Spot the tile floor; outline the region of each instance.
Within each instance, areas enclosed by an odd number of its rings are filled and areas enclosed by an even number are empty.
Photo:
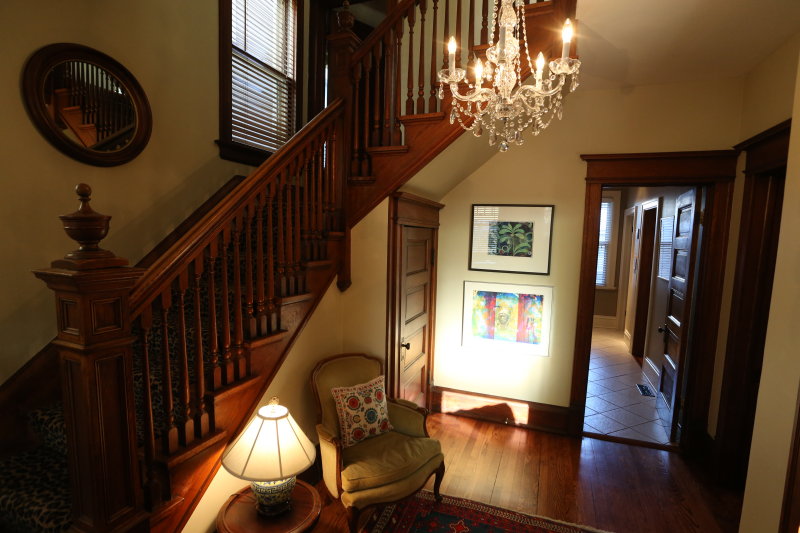
[[[641,395],[635,384],[647,384],[653,389],[642,373],[641,368],[627,349],[621,331],[599,328],[593,330],[584,424],[584,431],[656,443],[665,444],[669,442],[668,431],[659,417],[655,398]]]

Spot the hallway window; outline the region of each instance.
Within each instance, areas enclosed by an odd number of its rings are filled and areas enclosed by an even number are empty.
[[[293,0],[220,0],[221,47],[220,60],[220,150],[223,158],[254,165],[260,164],[267,156],[280,148],[295,132],[297,108],[297,86],[298,14],[297,3]]]
[[[617,214],[620,202],[620,191],[604,191],[601,202],[600,224],[596,276],[596,287],[612,289],[616,288],[617,238],[619,223]]]

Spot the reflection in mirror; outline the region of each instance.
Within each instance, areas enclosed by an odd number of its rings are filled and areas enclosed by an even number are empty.
[[[59,63],[50,70],[45,81],[43,98],[49,114],[56,125],[69,140],[90,150],[105,152],[122,149],[132,140],[136,125],[134,107],[131,99],[120,82],[106,70],[96,64],[76,60]]]
[[[40,48],[29,57],[22,74],[22,94],[26,109],[34,125],[51,144],[63,153],[79,161],[98,166],[115,166],[129,162],[142,152],[147,145],[152,129],[152,115],[147,98],[140,84],[126,68],[109,56],[86,46],[69,43],[55,43]]]

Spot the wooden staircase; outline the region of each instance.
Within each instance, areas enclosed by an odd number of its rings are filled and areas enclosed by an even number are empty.
[[[216,472],[223,449],[246,422],[334,277],[343,291],[350,285],[349,229],[464,132],[449,121],[449,96],[438,100],[436,72],[446,58],[442,36],[450,31],[445,21],[466,19],[471,41],[487,38],[488,0],[476,9],[475,0],[402,0],[363,43],[350,30],[345,14],[338,32],[329,37],[329,90],[335,100],[251,175],[232,182],[198,214],[185,223],[133,269],[110,253],[93,249],[91,243],[35,274],[56,291],[59,332],[57,339],[0,388],[0,406],[18,405],[0,413],[0,423],[21,424],[25,412],[56,401],[61,388],[71,476],[73,529],[84,531],[180,531]],[[530,46],[557,54],[560,50],[559,30],[565,18],[574,16],[575,0],[550,0],[525,6]],[[20,434],[1,451],[10,452],[36,442],[36,438]],[[80,190],[83,212],[92,216],[87,190]],[[32,383],[50,390],[27,396]],[[471,48],[478,55],[484,48],[479,43]],[[60,360],[60,379],[53,367]]]

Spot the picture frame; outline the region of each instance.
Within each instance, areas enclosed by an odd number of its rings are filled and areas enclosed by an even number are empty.
[[[469,255],[469,270],[527,274],[549,275],[554,211],[554,205],[522,204],[472,204],[472,212]]]
[[[485,352],[487,356],[498,354],[509,354],[527,356],[549,356],[553,302],[553,287],[485,282],[464,281],[462,333],[462,346],[468,349]]]

